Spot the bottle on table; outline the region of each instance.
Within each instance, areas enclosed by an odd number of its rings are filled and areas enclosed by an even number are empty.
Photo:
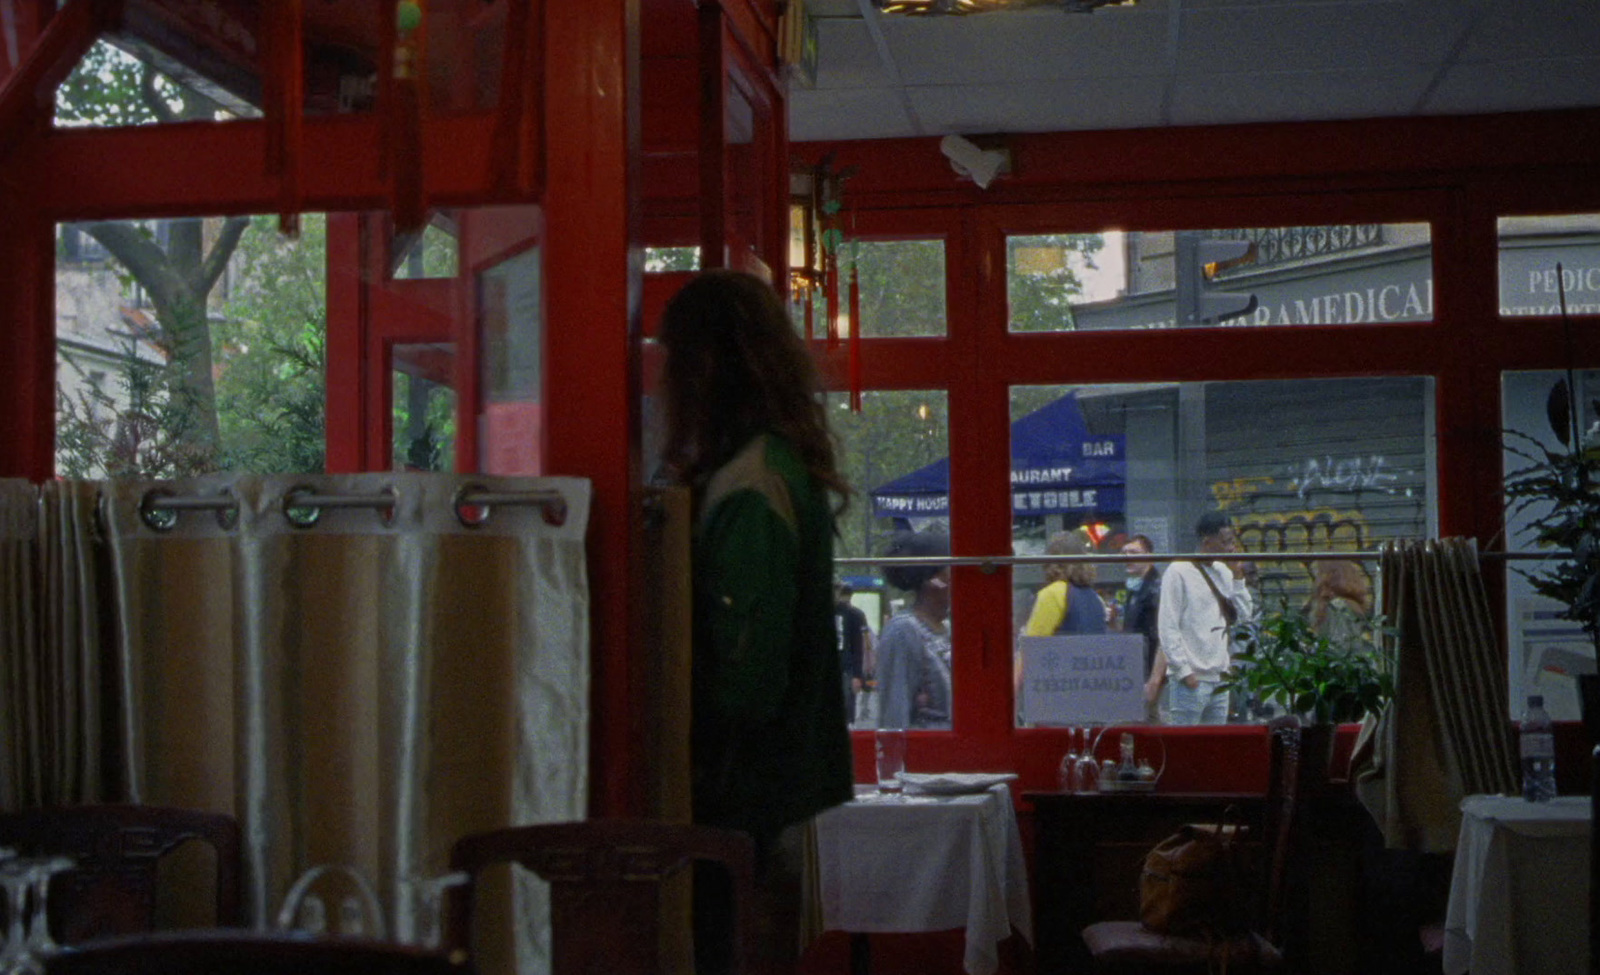
[[[1531,695],[1520,725],[1520,750],[1524,798],[1531,802],[1548,802],[1556,796],[1553,723],[1544,708],[1542,695]]]
[[[1116,779],[1120,782],[1136,782],[1140,780],[1135,759],[1135,743],[1134,736],[1130,733],[1122,733],[1120,743],[1121,760],[1116,771]]]

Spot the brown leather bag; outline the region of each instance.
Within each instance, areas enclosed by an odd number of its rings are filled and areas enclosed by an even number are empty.
[[[1248,930],[1250,892],[1247,881],[1247,866],[1241,841],[1245,828],[1236,824],[1236,810],[1230,807],[1222,822],[1211,824],[1187,824],[1161,842],[1146,855],[1141,878],[1141,923],[1156,933],[1205,938],[1226,937]]]

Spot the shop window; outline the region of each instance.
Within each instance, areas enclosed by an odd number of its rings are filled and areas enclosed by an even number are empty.
[[[884,556],[897,536],[910,532],[948,535],[951,514],[948,499],[948,406],[944,391],[870,391],[863,393],[860,412],[850,411],[847,395],[831,394],[827,401],[829,420],[840,441],[840,468],[857,492],[840,520],[834,555],[842,559],[869,559]],[[854,588],[854,602],[871,610],[868,623],[875,634],[897,613],[909,612],[915,595],[893,586],[879,565],[869,561],[842,565],[837,574]],[[874,727],[881,690],[859,702],[855,727]]]
[[[1007,245],[1010,328],[1017,333],[1189,327],[1289,326],[1367,324],[1431,320],[1434,312],[1430,225],[1409,223],[1243,229],[1082,233],[1010,236]]]
[[[1497,221],[1499,249],[1499,293],[1500,315],[1510,317],[1561,315],[1563,295],[1568,315],[1600,315],[1600,213],[1551,216],[1502,217]]]
[[[1541,542],[1534,524],[1552,513],[1552,504],[1545,500],[1511,501],[1507,512],[1506,549],[1521,554],[1551,553],[1549,557],[1511,560],[1506,576],[1509,676],[1509,715],[1520,715],[1530,694],[1544,694],[1546,709],[1555,720],[1577,720],[1581,717],[1576,674],[1595,671],[1596,647],[1579,622],[1564,618],[1567,602],[1539,589],[1561,575],[1561,566],[1570,564],[1558,554],[1558,546]],[[1600,370],[1582,370],[1571,373],[1578,413],[1569,419],[1565,445],[1558,439],[1548,407],[1553,392],[1568,381],[1568,372],[1552,370],[1503,373],[1502,380],[1504,467],[1507,478],[1519,478],[1537,467],[1552,473],[1551,460],[1571,455],[1572,428],[1585,449],[1600,442],[1600,416],[1595,401],[1600,398]]]
[[[1202,514],[1218,510],[1228,517],[1244,552],[1266,557],[1247,562],[1246,572],[1256,607],[1267,613],[1313,611],[1320,562],[1294,559],[1296,553],[1350,552],[1351,598],[1372,606],[1376,546],[1385,539],[1429,537],[1436,526],[1432,381],[1422,376],[1281,381],[1164,383],[1086,386],[1012,387],[1012,547],[1017,556],[1060,554],[1052,539],[1078,554],[1120,554],[1133,538],[1145,538],[1156,555],[1198,551],[1194,528]],[[1128,563],[1090,563],[1074,581],[1093,590],[1109,636],[1129,633],[1127,609],[1147,577],[1139,564],[1131,586]],[[1123,655],[1118,720],[1165,720],[1165,690],[1147,707],[1139,698],[1151,663],[1140,640],[1111,648]],[[1018,714],[1025,724],[1109,721],[1099,698],[1116,681],[1091,681],[1061,700],[1035,701],[1036,710]],[[1013,633],[1026,633],[1046,583],[1066,574],[1067,565],[1042,563],[1019,564],[1013,571]],[[1272,715],[1249,700],[1235,700],[1232,720],[1260,720]],[[1063,616],[1055,635],[1074,633],[1077,625]],[[1153,559],[1158,578],[1169,563]],[[1092,616],[1080,605],[1079,623]]]
[[[307,214],[298,240],[281,238],[271,217],[185,218],[158,222],[114,221],[75,225],[71,231],[93,240],[107,260],[86,264],[63,253],[56,268],[57,348],[57,472],[66,477],[181,477],[217,471],[316,472],[324,467],[326,224],[321,215]],[[233,286],[221,287],[228,268]]]

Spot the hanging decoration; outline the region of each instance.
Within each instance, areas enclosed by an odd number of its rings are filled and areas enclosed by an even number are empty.
[[[423,180],[422,120],[425,107],[422,80],[425,74],[427,14],[425,0],[399,0],[394,5],[392,68],[389,86],[389,106],[386,114],[388,171],[392,182],[391,208],[397,235],[420,233],[426,220]]]
[[[850,283],[849,324],[849,399],[851,412],[861,413],[862,405],[861,360],[861,323],[859,268],[859,238],[852,243]]]
[[[269,18],[264,32],[263,105],[266,121],[266,173],[279,180],[278,209],[280,233],[290,237],[298,236],[300,225],[299,216],[303,205],[300,172],[302,149],[305,65],[304,56],[304,0],[285,0],[275,15]]]

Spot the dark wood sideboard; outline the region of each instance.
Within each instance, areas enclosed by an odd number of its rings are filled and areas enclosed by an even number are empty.
[[[1264,808],[1264,795],[1243,793],[1091,793],[1029,792],[1022,798],[1034,808],[1035,930],[1037,971],[1041,974],[1088,971],[1090,961],[1080,935],[1084,926],[1102,919],[1137,919],[1139,875],[1146,852],[1185,822],[1217,822],[1230,804],[1238,808],[1240,821],[1250,828],[1251,842],[1259,845]]]

